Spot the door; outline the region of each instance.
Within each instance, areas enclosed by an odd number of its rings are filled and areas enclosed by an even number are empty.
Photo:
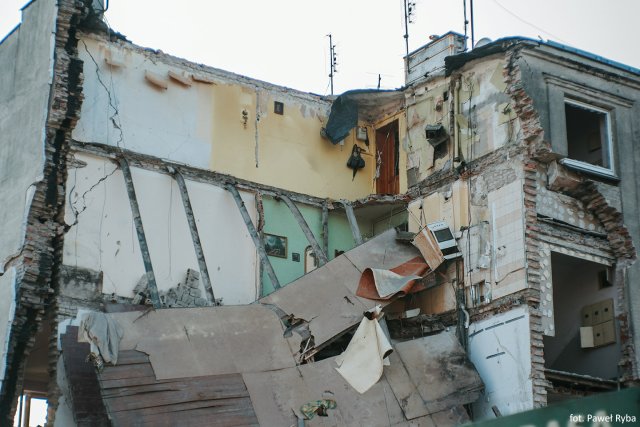
[[[378,194],[399,194],[399,142],[398,121],[396,120],[376,130],[376,184],[376,190]]]

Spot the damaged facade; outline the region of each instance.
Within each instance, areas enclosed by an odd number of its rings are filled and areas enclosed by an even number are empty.
[[[290,425],[305,417],[304,404],[343,425],[451,425],[524,411],[563,399],[636,384],[638,378],[635,329],[640,328],[639,270],[634,245],[639,239],[637,159],[640,71],[564,46],[519,38],[502,39],[463,53],[461,37],[452,32],[407,56],[407,85],[398,91],[351,91],[333,99],[300,92],[190,62],[134,45],[102,24],[95,1],[37,0],[24,7],[22,24],[0,43],[0,126],[6,136],[0,150],[0,192],[5,202],[0,210],[0,335],[2,343],[0,409],[3,423],[13,420],[21,393],[47,396],[48,422],[63,425],[127,425],[131,419],[170,423],[173,412],[189,411],[195,424],[216,415],[219,423]],[[335,369],[364,315],[380,304],[393,351],[380,379],[362,394]],[[84,361],[91,349],[82,339],[81,317],[104,312],[124,330],[115,365],[106,360],[100,372]],[[415,258],[428,262],[419,279],[388,298],[362,297],[367,269],[392,270],[408,278]],[[431,237],[449,229],[455,246],[437,249],[446,261],[436,264],[409,242],[429,224]],[[166,392],[169,383],[200,403]],[[428,53],[447,46],[447,59]],[[323,426],[317,417],[303,422]]]

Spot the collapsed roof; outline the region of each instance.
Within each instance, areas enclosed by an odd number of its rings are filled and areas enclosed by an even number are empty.
[[[326,425],[316,414],[326,415],[328,424],[401,425],[417,422],[427,425],[454,425],[467,421],[468,417],[462,405],[476,401],[482,389],[481,379],[454,334],[448,331],[403,342],[394,342],[382,377],[362,395],[337,371],[336,357],[314,358],[318,351],[362,322],[363,314],[377,305],[388,306],[395,299],[373,300],[357,296],[362,274],[367,268],[389,269],[413,262],[421,256],[417,249],[396,239],[396,230],[390,230],[344,254],[268,296],[250,305],[155,310],[137,306],[133,311],[112,312],[107,315],[124,331],[115,365],[106,365],[97,375],[98,398],[96,402],[114,425],[128,425],[134,420],[140,425],[199,425],[206,420],[207,425],[295,425],[301,421],[309,425]],[[67,378],[74,378],[79,367],[71,361],[89,353],[89,344],[77,342],[78,328],[68,328],[62,342]],[[96,414],[79,414],[76,400],[84,401],[85,395],[73,396],[75,417],[96,417]],[[405,288],[406,294],[422,288],[418,285],[415,289]],[[110,311],[132,308],[113,306]],[[364,354],[365,360],[374,355]]]

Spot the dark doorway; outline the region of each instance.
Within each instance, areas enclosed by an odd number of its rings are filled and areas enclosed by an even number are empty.
[[[400,189],[399,186],[399,140],[398,121],[396,120],[376,130],[376,158],[379,171],[376,181],[376,190],[378,194],[398,194]]]
[[[617,298],[617,288],[611,285],[610,268],[605,265],[554,252],[551,255],[555,333],[555,337],[544,336],[544,347],[545,367],[552,370],[610,380],[619,378],[618,365],[621,355],[620,337],[614,302]]]

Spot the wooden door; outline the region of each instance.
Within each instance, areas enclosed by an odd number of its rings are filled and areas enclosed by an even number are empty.
[[[378,194],[399,194],[399,144],[398,121],[396,120],[376,130],[376,160],[379,171],[376,181],[376,190]]]

